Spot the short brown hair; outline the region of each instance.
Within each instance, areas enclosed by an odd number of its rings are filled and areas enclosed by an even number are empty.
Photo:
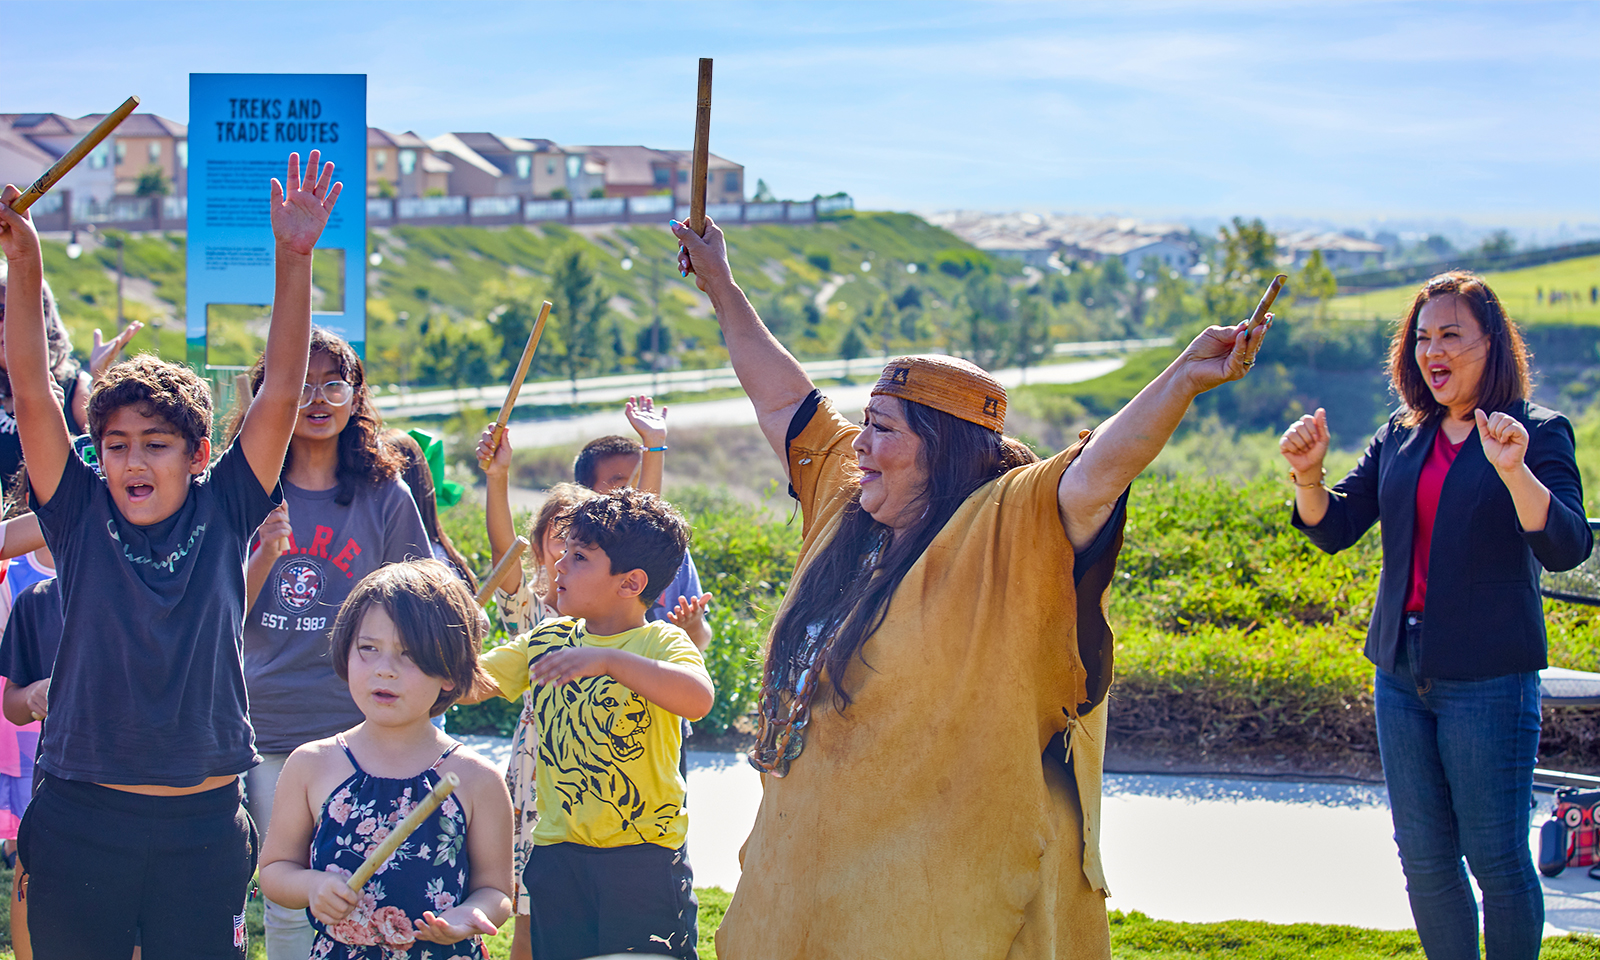
[[[639,442],[622,436],[612,435],[592,440],[585,445],[575,459],[573,467],[575,482],[585,487],[594,488],[596,481],[599,462],[609,457],[641,455],[642,448]]]
[[[129,406],[137,406],[143,415],[167,421],[186,440],[188,453],[193,454],[202,440],[210,436],[213,417],[212,395],[209,384],[185,365],[163,361],[152,354],[144,353],[113,366],[92,392],[89,403],[88,418],[89,433],[98,450],[109,419],[116,411]]]
[[[348,681],[348,657],[361,621],[369,607],[381,606],[396,625],[403,647],[424,674],[453,682],[453,689],[442,690],[429,716],[441,716],[449,706],[472,689],[478,669],[477,656],[488,630],[471,591],[443,563],[428,559],[389,564],[363,578],[348,595],[337,615],[331,635],[330,656],[338,678]]]
[[[1487,341],[1487,353],[1476,406],[1489,412],[1502,411],[1532,395],[1528,351],[1517,325],[1506,313],[1497,296],[1480,276],[1456,269],[1433,277],[1418,290],[1405,316],[1400,321],[1390,342],[1389,367],[1392,388],[1404,406],[1400,422],[1408,426],[1417,426],[1443,418],[1449,412],[1433,396],[1415,358],[1417,321],[1424,306],[1431,300],[1453,297],[1474,315]]]
[[[648,576],[647,586],[639,598],[648,606],[653,603],[672,581],[683,562],[689,539],[687,522],[671,505],[657,496],[630,488],[624,488],[607,495],[599,495],[580,504],[566,514],[567,536],[579,542],[597,547],[607,554],[612,575],[641,568]]]

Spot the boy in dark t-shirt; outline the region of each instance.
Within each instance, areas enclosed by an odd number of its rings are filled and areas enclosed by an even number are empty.
[[[256,762],[241,663],[245,549],[250,535],[279,500],[277,479],[297,414],[310,336],[311,256],[341,189],[314,150],[303,181],[298,154],[290,155],[286,187],[272,180],[270,218],[275,239],[276,288],[267,348],[267,371],[235,444],[210,465],[211,398],[208,385],[186,367],[143,356],[113,367],[90,398],[89,423],[104,478],[77,456],[50,386],[41,298],[42,262],[38,238],[28,217],[9,208],[20,192],[9,184],[0,195],[0,245],[8,259],[5,351],[34,508],[57,563],[65,629],[54,666],[40,760],[45,779],[19,830],[19,852],[31,875],[29,925],[37,952],[50,956],[128,956],[137,929],[150,956],[244,956],[245,893],[255,866],[255,832],[240,802],[239,775]],[[86,903],[95,911],[93,923],[82,919]]]

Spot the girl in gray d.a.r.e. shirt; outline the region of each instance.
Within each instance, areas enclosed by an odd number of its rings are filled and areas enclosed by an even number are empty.
[[[327,331],[314,328],[301,406],[281,475],[285,503],[261,525],[246,569],[250,606],[244,633],[244,665],[252,723],[263,762],[248,773],[248,805],[260,829],[269,825],[277,777],[288,754],[301,745],[345,731],[364,719],[328,660],[329,637],[336,612],[354,585],[383,564],[432,556],[414,499],[399,478],[402,461],[394,449],[380,442],[381,430],[366,387],[362,363],[346,341]],[[269,960],[308,956],[314,936],[304,913],[266,901],[266,944]],[[264,365],[259,360],[252,371],[252,384],[261,380]]]

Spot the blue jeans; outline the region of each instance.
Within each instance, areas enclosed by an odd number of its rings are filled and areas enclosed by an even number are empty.
[[[1479,957],[1477,909],[1462,864],[1464,855],[1483,894],[1485,947],[1491,960],[1538,957],[1544,925],[1543,893],[1532,860],[1529,842],[1533,772],[1540,731],[1540,703],[1537,671],[1477,681],[1414,679],[1406,665],[1397,663],[1397,672],[1376,670],[1375,699],[1378,741],[1409,898],[1421,943],[1430,960],[1460,960]],[[1416,663],[1416,639],[1409,638],[1410,663]]]

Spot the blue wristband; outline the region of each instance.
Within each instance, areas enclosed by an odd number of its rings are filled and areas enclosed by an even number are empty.
[[[669,446],[663,445],[658,447],[648,447],[644,448],[644,452],[666,452]]]

